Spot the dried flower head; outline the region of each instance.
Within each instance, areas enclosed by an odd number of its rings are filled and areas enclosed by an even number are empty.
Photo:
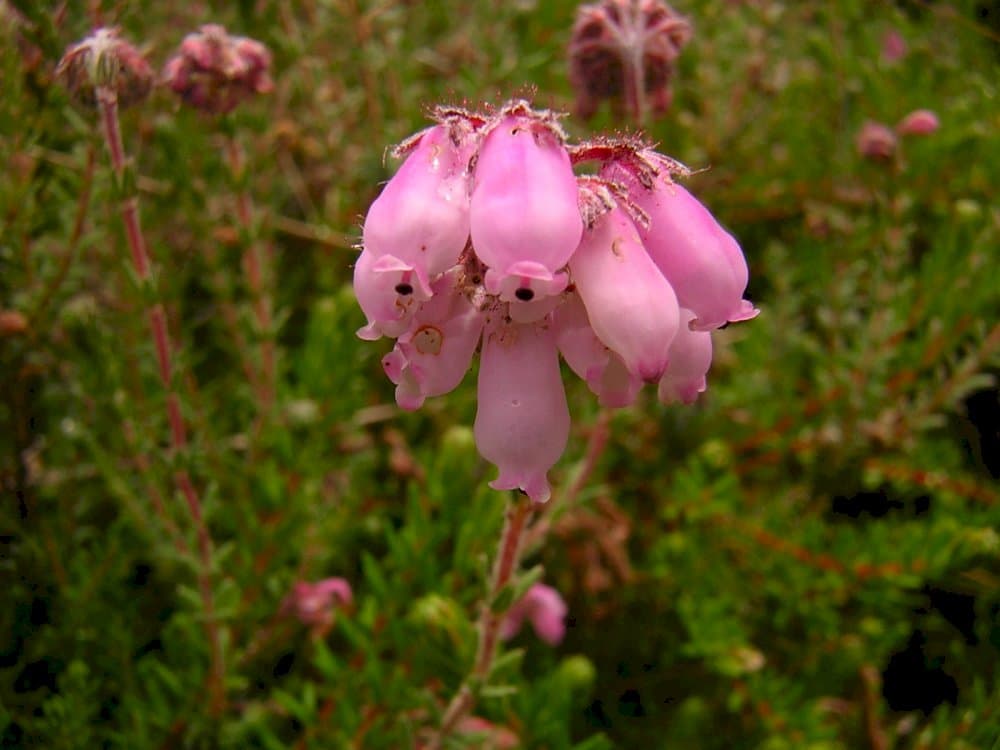
[[[57,66],[56,75],[65,84],[73,99],[87,106],[97,106],[97,97],[114,95],[119,106],[128,106],[143,100],[151,90],[153,79],[152,69],[141,53],[130,43],[122,39],[116,28],[100,28],[84,39],[70,46],[65,53]]]
[[[597,3],[580,6],[578,10],[569,45],[570,80],[577,93],[577,113],[584,117],[593,115],[602,99],[621,100],[628,114],[638,122],[642,122],[646,116],[648,96],[654,112],[662,113],[669,109],[672,101],[671,81],[676,59],[692,35],[689,22],[661,0],[604,0]]]
[[[199,31],[186,36],[175,55],[167,63],[162,74],[166,85],[190,106],[212,114],[222,114],[230,112],[242,102],[256,95],[269,92],[274,86],[270,76],[271,55],[263,44],[250,38],[229,35],[222,25],[209,24],[201,27]]]

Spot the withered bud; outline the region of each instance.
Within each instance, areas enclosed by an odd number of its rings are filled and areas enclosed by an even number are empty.
[[[201,27],[199,31],[188,35],[182,42],[176,54],[167,63],[163,72],[165,83],[189,105],[210,114],[224,114],[233,110],[242,102],[258,94],[269,92],[274,87],[270,75],[271,55],[263,44],[250,38],[229,35],[221,25],[209,24]]]
[[[891,160],[896,153],[897,143],[897,136],[889,126],[873,121],[866,121],[858,133],[856,139],[856,146],[859,154],[868,160],[884,162]]]
[[[693,33],[689,22],[662,0],[605,0],[579,7],[569,46],[570,80],[577,94],[576,110],[583,117],[592,117],[602,99],[621,100],[630,116],[640,119],[645,108],[638,101],[647,97],[654,112],[662,113],[668,110],[672,102],[671,81],[676,60]]]
[[[28,320],[22,313],[12,310],[0,310],[0,338],[11,337],[24,333],[28,327]]]
[[[64,83],[73,99],[86,106],[96,106],[99,92],[103,91],[116,96],[118,105],[124,107],[140,102],[149,94],[153,81],[153,71],[144,57],[135,46],[120,37],[117,28],[99,28],[89,36],[69,47],[56,67],[56,76]]]

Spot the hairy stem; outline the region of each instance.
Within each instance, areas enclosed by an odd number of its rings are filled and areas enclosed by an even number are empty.
[[[533,509],[530,501],[514,495],[508,504],[496,559],[494,563],[491,585],[479,619],[477,652],[471,672],[449,704],[443,715],[436,743],[431,747],[439,747],[442,742],[474,708],[476,698],[474,686],[483,684],[489,675],[496,654],[499,631],[506,612],[494,612],[493,604],[498,594],[511,580],[519,562],[524,532]]]
[[[120,209],[134,271],[141,285],[148,288],[152,282],[152,270],[146,242],[140,226],[138,196],[124,149],[119,120],[117,93],[112,89],[103,85],[96,90],[102,126],[114,176],[116,192],[120,194]],[[217,716],[224,710],[224,668],[221,636],[217,622],[211,576],[213,550],[211,538],[205,525],[200,497],[186,469],[180,468],[174,473],[174,484],[183,496],[198,537],[199,562],[198,585],[204,610],[206,633],[209,642],[210,662],[208,685],[211,713]],[[178,395],[174,389],[169,332],[163,303],[156,301],[146,310],[157,359],[157,371],[166,396],[166,405],[172,450],[176,456],[187,446],[187,438]],[[143,292],[155,294],[147,288]]]

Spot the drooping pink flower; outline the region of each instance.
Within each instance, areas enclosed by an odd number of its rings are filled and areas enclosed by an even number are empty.
[[[430,286],[423,283],[412,266],[393,256],[376,257],[364,250],[355,263],[353,284],[355,295],[368,320],[367,325],[357,331],[358,337],[364,340],[377,340],[383,335],[395,338],[405,332],[420,303],[430,298],[432,293]]]
[[[334,609],[349,606],[353,603],[353,593],[350,584],[345,578],[331,577],[315,582],[297,581],[282,605],[282,610],[295,616],[305,625],[321,629],[332,624]]]
[[[570,269],[576,289],[586,308],[588,318],[597,337],[613,352],[621,357],[628,370],[647,382],[657,382],[666,368],[669,348],[678,328],[679,310],[674,289],[647,254],[634,223],[621,208],[616,208],[597,219],[593,227],[588,228],[570,263]]]
[[[517,103],[484,137],[476,163],[470,213],[471,235],[476,254],[487,267],[486,290],[506,301],[526,301],[560,293],[567,284],[566,275],[561,272],[579,242],[583,227],[578,206],[576,178],[555,122],[526,108],[525,103]]]
[[[675,292],[679,305],[693,311],[697,317],[693,325],[696,329],[705,330],[717,328],[728,322],[744,321],[754,317],[760,312],[743,297],[748,281],[748,270],[745,258],[736,240],[718,223],[707,209],[683,187],[663,177],[657,177],[651,190],[624,176],[630,187],[630,198],[649,215],[649,228],[639,228],[639,234],[648,253]],[[613,178],[623,178],[621,169],[611,169],[606,172]]]
[[[565,618],[568,608],[558,591],[544,583],[534,583],[520,600],[513,605],[506,615],[500,629],[500,637],[505,640],[512,638],[519,632],[526,618],[530,623],[537,636],[551,646],[559,645],[565,635]]]
[[[409,330],[399,338],[392,352],[383,358],[383,367],[392,382],[397,383],[396,400],[401,409],[417,410],[427,397],[443,395],[458,386],[468,369],[479,340],[484,321],[479,311],[460,290],[457,285],[462,279],[463,269],[455,267],[439,279],[432,287],[434,295],[416,314]]]
[[[711,365],[713,353],[711,335],[709,331],[698,331],[690,329],[690,324],[694,319],[694,312],[682,308],[680,312],[680,327],[677,335],[671,344],[668,366],[658,385],[658,398],[661,403],[668,404],[676,402],[687,404],[693,403],[707,387],[706,375]]]
[[[892,159],[895,155],[898,143],[896,135],[891,128],[881,123],[873,121],[866,121],[859,130],[856,139],[856,147],[859,154],[863,157],[872,161],[886,162]]]
[[[920,109],[909,113],[896,125],[896,133],[902,136],[907,136],[911,135],[924,136],[932,134],[939,129],[940,125],[939,119],[935,112],[927,109]]]
[[[499,476],[489,485],[498,490],[521,489],[535,502],[546,502],[551,494],[547,473],[563,453],[568,439],[570,420],[553,333],[548,324],[508,324],[501,321],[490,321],[484,334],[478,384],[478,404],[474,427],[474,434],[479,453],[498,468]]]
[[[474,144],[469,131],[456,122],[433,126],[414,137],[408,145],[412,148],[402,165],[370,207],[364,223],[362,240],[365,250],[378,258],[392,256],[411,266],[422,286],[428,286],[435,277],[456,264],[469,238],[469,185],[467,168]]]
[[[587,383],[591,391],[598,396],[600,405],[611,408],[619,408],[633,404],[643,383],[638,375],[630,373],[619,356],[608,349],[595,334],[588,318],[586,309],[578,294],[569,294],[553,315],[558,349],[572,370]]]

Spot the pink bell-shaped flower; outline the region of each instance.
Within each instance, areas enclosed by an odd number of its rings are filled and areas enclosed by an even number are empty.
[[[693,196],[678,184],[658,177],[652,189],[645,188],[633,181],[629,182],[630,198],[649,215],[649,229],[640,228],[639,233],[650,256],[673,287],[680,305],[693,311],[697,317],[693,327],[703,330],[718,328],[727,322],[737,322],[755,317],[759,311],[748,301],[742,298],[748,282],[748,267],[737,241],[717,223],[709,211]],[[621,176],[619,170],[610,170],[612,178]]]
[[[445,394],[457,387],[468,370],[482,330],[484,319],[478,310],[455,285],[463,270],[455,267],[433,284],[433,296],[416,314],[409,330],[399,338],[394,348],[382,361],[385,372],[396,385],[396,402],[402,409],[417,410],[426,398]]]
[[[441,124],[423,131],[406,160],[370,207],[363,226],[363,244],[366,251],[377,257],[392,256],[411,266],[422,284],[426,286],[436,276],[456,264],[469,236],[468,162],[473,152],[474,139],[457,125]]]
[[[586,308],[588,317],[596,335],[611,351],[621,356],[628,370],[647,382],[659,381],[667,365],[669,347],[678,330],[679,312],[677,298],[671,285],[647,254],[634,223],[621,208],[616,208],[597,219],[593,227],[586,230],[581,243],[570,262],[570,269],[576,289]]]
[[[537,636],[551,646],[556,646],[564,639],[566,629],[565,620],[568,609],[563,599],[557,590],[543,583],[534,583],[523,597],[511,607],[501,625],[499,636],[506,641],[514,637],[520,630],[525,619],[529,620]]]
[[[705,391],[707,386],[706,376],[712,362],[713,348],[710,331],[692,330],[689,326],[695,317],[692,311],[681,308],[681,326],[670,348],[668,367],[658,385],[658,400],[665,404],[679,402],[690,404],[696,400],[699,394]]]
[[[570,419],[553,333],[548,324],[510,324],[494,321],[487,324],[482,350],[478,383],[478,406],[474,426],[474,436],[480,454],[498,468],[500,476],[489,485],[498,490],[521,489],[535,502],[546,502],[551,495],[547,473],[563,453],[568,439]]]
[[[476,254],[488,268],[485,279],[487,291],[506,301],[526,301],[559,293],[566,287],[567,277],[561,272],[578,244],[583,227],[578,205],[577,185],[568,154],[559,135],[552,126],[528,111],[523,114],[509,114],[487,133],[481,146],[476,164],[470,212],[471,237]]]
[[[431,297],[431,288],[418,278],[413,266],[393,256],[376,257],[365,249],[359,256],[355,264],[353,285],[358,302],[368,321],[367,325],[357,331],[358,337],[364,340],[377,340],[383,335],[394,337],[401,335],[408,329],[410,320],[420,304]]]
[[[602,406],[613,408],[628,406],[634,402],[642,385],[642,380],[636,375],[628,371],[620,357],[608,349],[595,334],[588,318],[586,309],[578,294],[570,294],[553,314],[558,349],[572,370],[587,383],[591,391],[597,395]]]

